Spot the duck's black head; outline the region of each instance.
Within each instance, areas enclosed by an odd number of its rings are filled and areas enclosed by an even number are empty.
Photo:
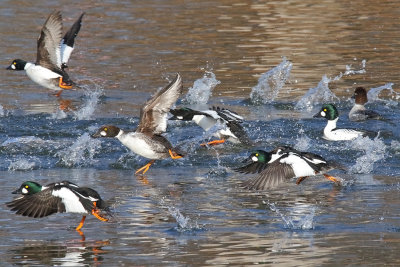
[[[25,61],[20,59],[16,59],[5,69],[10,70],[24,70],[25,66],[28,63]]]
[[[255,162],[264,163],[268,163],[271,159],[271,153],[266,152],[266,151],[261,150],[257,150],[253,152],[252,153],[249,158],[251,161]]]
[[[339,114],[337,109],[334,104],[324,104],[319,112],[313,116],[316,118],[322,117],[327,119],[328,120],[334,120],[339,117]]]
[[[108,137],[116,137],[120,132],[121,131],[120,128],[117,127],[112,125],[105,125],[107,126],[103,126],[100,128],[98,130],[95,134],[92,135],[93,138]]]
[[[26,181],[16,190],[11,193],[13,194],[32,195],[37,193],[41,191],[42,190],[42,186],[39,184],[35,182],[31,181]]]
[[[171,109],[170,112],[170,113],[174,116],[168,119],[172,120],[180,120],[189,121],[193,119],[194,115],[196,115],[198,112],[189,108],[184,107],[184,108],[175,109]]]

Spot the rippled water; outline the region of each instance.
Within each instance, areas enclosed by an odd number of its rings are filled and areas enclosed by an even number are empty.
[[[0,211],[0,256],[3,265],[76,265],[132,266],[137,265],[245,265],[260,264],[283,265],[363,265],[400,264],[397,252],[400,247],[399,197],[400,143],[398,121],[400,117],[399,104],[400,33],[398,29],[399,10],[397,1],[267,1],[123,1],[38,1],[1,2],[0,15],[1,49],[4,68],[15,58],[34,60],[37,35],[46,17],[54,9],[62,9],[66,27],[83,11],[87,12],[70,64],[69,75],[84,88],[78,91],[66,92],[58,99],[33,83],[23,73],[0,71],[0,184],[2,189]],[[178,104],[202,108],[212,104],[227,107],[245,117],[244,127],[257,148],[268,150],[279,144],[289,144],[298,149],[313,152],[342,163],[349,170],[331,172],[345,181],[337,187],[322,177],[309,178],[297,187],[293,181],[273,191],[260,193],[243,190],[239,184],[250,177],[231,171],[250,153],[250,147],[228,144],[207,149],[198,145],[213,136],[191,123],[171,122],[166,135],[170,141],[188,151],[188,156],[178,160],[157,161],[143,178],[136,177],[133,172],[148,161],[131,153],[116,140],[93,139],[89,136],[102,124],[113,124],[130,129],[137,126],[140,106],[158,89],[166,85],[177,71],[183,75],[185,92]],[[4,204],[15,196],[10,193],[27,179],[45,183],[66,180],[94,188],[109,202],[115,215],[111,222],[104,223],[91,216],[87,218],[81,237],[74,229],[80,221],[80,215],[58,214],[40,219],[27,218],[13,214]],[[336,103],[341,114],[340,127],[356,127],[380,132],[376,139],[362,138],[347,142],[328,142],[320,138],[325,121],[311,118],[326,101]],[[353,103],[350,97],[359,84],[369,89],[369,106],[390,120],[355,123],[348,122],[347,114]]]

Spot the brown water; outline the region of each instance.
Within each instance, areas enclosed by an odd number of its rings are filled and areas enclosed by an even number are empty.
[[[333,78],[346,71],[346,66],[366,73],[347,75],[329,83],[329,88],[342,100],[339,106],[346,111],[352,106],[348,99],[357,85],[371,88],[393,83],[393,90],[399,92],[400,10],[398,1],[158,1],[2,1],[0,11],[1,52],[4,68],[16,57],[34,61],[38,34],[48,14],[55,9],[62,9],[65,27],[71,25],[82,11],[87,12],[69,66],[70,77],[86,87],[84,91],[64,92],[60,101],[28,79],[24,73],[0,71],[0,104],[6,113],[0,117],[0,203],[12,200],[11,192],[25,180],[34,180],[43,183],[65,180],[92,187],[112,204],[115,214],[113,222],[103,223],[89,216],[84,227],[85,239],[72,229],[81,220],[79,215],[54,215],[40,220],[14,215],[1,204],[0,253],[1,265],[133,266],[150,265],[242,265],[265,264],[281,266],[362,265],[399,264],[400,233],[399,208],[399,130],[396,124],[368,122],[357,127],[392,133],[367,143],[329,143],[319,138],[324,122],[311,119],[311,112],[295,110],[295,103],[311,88],[316,87],[324,75]],[[268,149],[279,143],[303,146],[308,150],[341,162],[352,171],[338,174],[347,182],[340,188],[320,178],[310,179],[300,186],[292,184],[272,192],[261,194],[242,190],[238,185],[246,178],[229,170],[248,155],[248,148],[231,146],[196,150],[184,160],[157,162],[147,174],[149,185],[133,176],[134,170],[145,163],[145,159],[131,154],[115,140],[93,140],[88,137],[100,124],[113,123],[126,128],[136,125],[140,107],[147,98],[170,80],[177,71],[183,76],[185,91],[207,72],[212,72],[220,82],[212,92],[209,104],[224,104],[247,117],[246,130],[260,148]],[[288,80],[272,104],[256,106],[246,100],[259,77],[282,62],[284,57],[293,64]],[[167,136],[174,144],[202,134],[199,128],[190,124],[172,123]],[[398,104],[376,101],[372,106],[396,123],[400,117]],[[59,112],[59,105],[70,105],[72,110],[65,115]],[[344,126],[351,125],[344,115]]]

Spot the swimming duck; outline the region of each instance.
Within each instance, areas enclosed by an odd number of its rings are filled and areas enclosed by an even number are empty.
[[[355,99],[355,103],[352,109],[350,110],[349,115],[349,119],[352,121],[364,121],[370,119],[380,120],[384,120],[384,118],[380,115],[374,111],[366,109],[364,105],[368,102],[367,93],[365,88],[363,87],[357,87],[355,90],[353,97]]]
[[[161,133],[165,132],[167,127],[167,114],[172,106],[178,99],[182,91],[182,81],[181,77],[178,73],[174,80],[168,85],[157,93],[145,103],[141,110],[139,125],[135,131],[125,131],[113,125],[102,126],[92,137],[97,138],[114,137],[118,139],[121,143],[127,147],[133,152],[151,160],[148,164],[137,170],[135,174],[145,174],[151,165],[158,159],[164,159],[170,157],[173,159],[181,158],[183,155],[176,151],[176,150],[166,138],[161,135]]]
[[[36,182],[30,181],[26,181],[18,189],[11,193],[15,194],[22,194],[22,196],[10,202],[6,203],[6,205],[18,214],[25,216],[37,218],[48,216],[54,213],[61,212],[87,214],[91,214],[101,221],[107,221],[110,220],[100,213],[100,211],[106,211],[109,216],[110,214],[108,208],[97,192],[91,188],[85,187],[80,187],[73,183],[65,181],[54,183],[43,186]],[[76,230],[80,231],[85,221],[86,215],[83,215],[82,219]]]
[[[324,129],[323,134],[323,138],[327,140],[334,141],[353,140],[360,136],[366,136],[375,134],[369,131],[352,129],[340,129],[335,127],[339,118],[339,114],[337,109],[334,104],[324,104],[321,109],[318,113],[313,116],[317,118],[322,117],[327,119],[327,124]]]
[[[217,107],[213,107],[212,109],[201,111],[194,110],[186,107],[182,108],[176,109],[171,109],[170,113],[174,116],[169,119],[172,120],[195,121],[194,122],[206,131],[210,130],[215,124],[219,123],[223,125],[224,127],[213,134],[220,140],[216,140],[206,143],[209,145],[221,144],[227,141],[237,144],[238,143],[250,144],[251,142],[243,128],[240,123],[243,121],[243,117],[234,112],[224,108]]]
[[[70,79],[65,69],[68,68],[67,63],[74,47],[75,38],[80,30],[82,18],[85,13],[82,13],[75,23],[71,27],[67,33],[62,38],[62,17],[60,11],[54,11],[49,16],[43,26],[37,42],[37,56],[36,63],[32,63],[21,59],[15,59],[7,69],[16,71],[25,70],[29,78],[36,83],[46,88],[57,91],[56,96],[60,96],[60,95],[64,89],[72,89],[75,84]]]
[[[333,162],[329,162],[320,156],[312,153],[298,151],[288,146],[279,146],[269,152],[261,150],[257,150],[250,155],[249,159],[250,163],[242,167],[234,169],[235,171],[248,174],[251,173],[259,173],[258,176],[245,182],[244,186],[249,189],[256,190],[265,190],[274,188],[285,181],[292,178],[298,178],[295,184],[299,184],[305,179],[310,176],[314,176],[320,174],[324,175],[328,179],[340,185],[341,180],[325,173],[335,168],[342,169],[345,168]]]

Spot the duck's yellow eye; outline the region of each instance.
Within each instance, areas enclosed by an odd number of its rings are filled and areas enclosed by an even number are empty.
[[[14,65],[16,65],[16,62],[13,62]]]
[[[109,128],[104,128],[104,131],[107,131],[108,129]]]
[[[27,186],[26,184],[25,188],[29,188],[28,184]]]
[[[259,155],[260,154],[256,153],[255,156],[258,157]]]
[[[328,111],[326,110],[328,109],[323,109],[324,112]]]

